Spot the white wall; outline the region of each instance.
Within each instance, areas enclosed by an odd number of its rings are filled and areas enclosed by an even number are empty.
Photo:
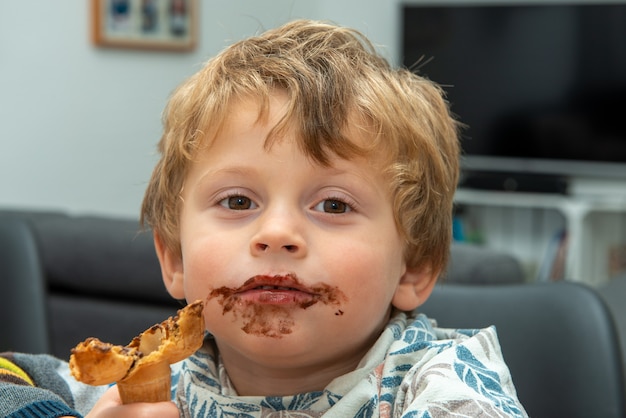
[[[16,1],[0,1],[0,208],[60,209],[75,213],[90,213],[137,217],[147,179],[156,160],[155,146],[160,134],[160,115],[169,94],[176,85],[199,68],[202,62],[232,41],[298,17],[328,19],[363,30],[376,44],[386,45],[388,58],[394,59],[398,37],[397,0],[201,0],[200,43],[193,53],[150,52],[95,48],[89,41],[89,1],[20,0]]]

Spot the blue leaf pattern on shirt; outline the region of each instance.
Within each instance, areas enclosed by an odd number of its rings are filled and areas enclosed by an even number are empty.
[[[460,379],[477,392],[492,400],[495,405],[507,413],[520,414],[520,410],[515,403],[513,403],[510,397],[504,395],[498,374],[487,368],[464,346],[456,346],[456,352],[458,361],[454,363],[454,368]]]
[[[308,410],[318,399],[324,395],[324,392],[317,392],[305,393],[291,397],[291,401],[286,402],[290,397],[266,397],[261,401],[261,405],[275,411],[281,411],[285,410],[294,411]]]
[[[375,412],[378,404],[377,399],[375,396],[371,398],[369,402],[362,406],[360,410],[353,416],[356,418],[369,418],[374,417]]]

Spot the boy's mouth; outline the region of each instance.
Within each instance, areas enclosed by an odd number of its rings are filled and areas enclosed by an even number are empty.
[[[314,290],[302,285],[294,275],[278,276],[257,275],[246,281],[241,287],[237,288],[233,294],[243,302],[252,303],[276,305],[288,305],[293,304],[301,308],[305,309],[314,304],[320,299],[320,295]]]
[[[207,300],[216,299],[221,306],[223,315],[230,312],[236,317],[243,320],[244,324],[242,329],[245,333],[273,337],[279,337],[292,332],[295,322],[292,316],[293,309],[306,309],[318,303],[339,307],[347,300],[344,294],[336,287],[323,283],[310,286],[304,285],[292,274],[285,275],[259,275],[251,277],[242,285],[236,288],[222,287],[213,289],[208,295]],[[343,311],[338,308],[336,315],[343,315]]]

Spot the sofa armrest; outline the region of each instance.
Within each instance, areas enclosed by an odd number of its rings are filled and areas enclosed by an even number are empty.
[[[40,268],[38,248],[31,230],[24,220],[0,217],[0,265],[2,269],[0,273],[0,286],[5,296],[0,306],[0,316],[4,318],[2,332],[0,332],[0,351],[26,351],[40,353],[48,353],[50,348],[46,309],[45,287],[43,273]]]

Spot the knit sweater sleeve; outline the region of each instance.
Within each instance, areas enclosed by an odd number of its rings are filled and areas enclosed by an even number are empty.
[[[89,411],[93,404],[106,389],[106,387],[91,387],[75,381],[69,374],[69,368],[66,362],[51,356],[43,354],[1,353],[0,358],[0,416],[13,418],[32,417],[55,417],[68,416],[81,417]]]

